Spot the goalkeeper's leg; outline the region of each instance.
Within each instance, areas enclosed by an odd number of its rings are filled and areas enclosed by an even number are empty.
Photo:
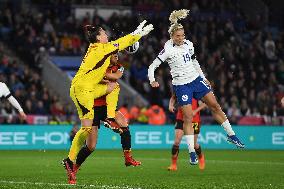
[[[93,129],[89,136],[88,137],[86,141],[86,145],[83,146],[80,150],[77,157],[75,166],[76,172],[79,168],[91,154],[95,149],[97,142],[98,127],[93,127]]]
[[[107,117],[105,121],[106,122],[107,122],[110,128],[114,130],[118,130],[116,131],[120,133],[123,131],[120,129],[120,125],[115,121],[116,111],[120,89],[119,85],[117,85],[114,89],[114,90],[109,93],[106,97],[107,111]]]

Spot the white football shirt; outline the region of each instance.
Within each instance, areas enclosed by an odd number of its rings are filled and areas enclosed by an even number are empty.
[[[193,43],[188,40],[185,40],[183,45],[178,46],[173,44],[172,38],[165,43],[164,48],[150,66],[148,70],[148,75],[150,82],[151,82],[155,81],[154,74],[155,69],[161,64],[161,63],[166,62],[168,63],[171,71],[170,70],[172,77],[172,84],[175,85],[183,85],[191,82],[197,78],[199,76],[200,76],[205,79],[205,77],[203,73],[197,60],[195,59]]]
[[[0,83],[0,99],[1,97],[5,97],[5,98],[9,95],[11,94],[10,91],[5,83],[1,82]]]

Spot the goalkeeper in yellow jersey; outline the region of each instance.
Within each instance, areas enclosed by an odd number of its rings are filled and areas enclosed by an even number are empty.
[[[92,135],[91,139],[97,141],[97,128],[92,126],[94,114],[93,109],[93,104],[94,100],[104,95],[108,94],[106,98],[107,103],[112,103],[117,104],[110,99],[116,99],[116,93],[117,83],[100,84],[100,83],[103,78],[110,63],[110,59],[111,55],[116,53],[135,43],[143,36],[147,35],[153,29],[153,25],[151,24],[145,26],[146,22],[145,19],[137,28],[134,32],[118,39],[114,41],[108,42],[108,35],[102,27],[89,26],[85,26],[87,39],[90,43],[89,47],[83,59],[79,69],[72,81],[70,89],[70,95],[77,109],[78,114],[81,121],[81,128],[74,137],[69,153],[68,158],[64,159],[62,163],[67,171],[68,181],[71,184],[76,184],[76,173],[73,168],[78,152],[84,143],[88,135]],[[92,143],[95,141],[86,141]],[[115,114],[114,116],[108,118],[114,118]]]

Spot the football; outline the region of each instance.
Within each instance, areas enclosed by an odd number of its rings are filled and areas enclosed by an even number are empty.
[[[133,54],[137,52],[139,48],[139,42],[136,42],[132,45],[127,47],[125,50],[128,54]]]

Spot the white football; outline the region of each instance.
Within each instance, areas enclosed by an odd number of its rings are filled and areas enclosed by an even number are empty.
[[[127,47],[125,50],[128,54],[133,54],[137,52],[139,48],[139,42],[136,42],[132,45]]]

